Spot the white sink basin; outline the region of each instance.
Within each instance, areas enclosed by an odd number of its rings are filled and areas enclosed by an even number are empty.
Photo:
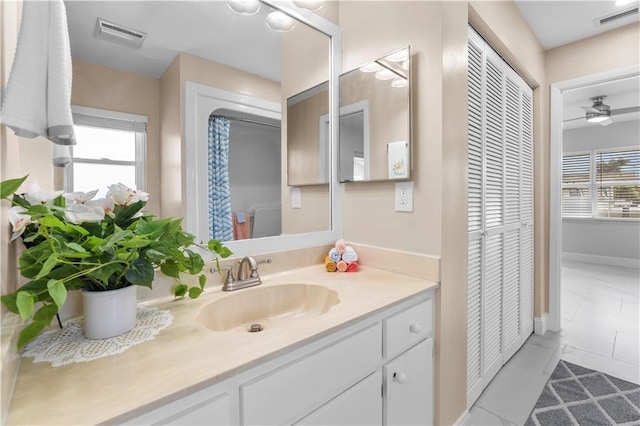
[[[254,287],[236,291],[203,307],[196,318],[198,322],[215,331],[242,330],[248,330],[252,324],[260,324],[262,328],[266,329],[282,325],[293,320],[306,317],[315,317],[323,315],[339,302],[337,292],[320,285],[302,284],[293,284]]]

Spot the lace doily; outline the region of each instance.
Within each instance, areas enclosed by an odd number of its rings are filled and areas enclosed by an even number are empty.
[[[100,358],[122,353],[130,347],[154,339],[157,334],[172,323],[173,315],[167,310],[161,310],[157,308],[137,307],[137,324],[133,329],[121,335],[106,339],[96,340],[85,338],[83,332],[83,318],[79,317],[66,322],[63,329],[47,331],[25,346],[22,357],[34,357],[33,362],[51,362],[52,368],[80,362],[87,362]]]

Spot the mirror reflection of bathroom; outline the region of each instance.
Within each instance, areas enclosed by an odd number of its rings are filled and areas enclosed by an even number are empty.
[[[340,80],[340,109],[339,178],[340,182],[395,180],[410,179],[410,68],[410,48],[407,46],[341,75]]]
[[[276,236],[281,234],[281,135],[280,120],[227,109],[217,109],[210,114],[208,125],[208,187],[209,237],[223,241],[227,241]]]

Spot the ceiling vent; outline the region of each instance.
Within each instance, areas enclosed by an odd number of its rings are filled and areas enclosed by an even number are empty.
[[[97,18],[94,34],[96,38],[111,42],[135,49],[139,49],[143,42],[147,36],[147,33],[120,25],[112,22],[107,21],[101,18]]]
[[[595,19],[594,23],[596,27],[602,26],[614,23],[621,25],[625,23],[629,23],[637,20],[639,10],[638,6],[634,6],[634,7],[618,12]]]

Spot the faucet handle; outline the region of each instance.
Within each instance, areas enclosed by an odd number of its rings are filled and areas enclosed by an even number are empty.
[[[224,283],[225,285],[230,284],[232,284],[235,280],[233,274],[233,266],[224,266],[219,268],[213,267],[210,270],[211,273],[218,272],[227,271],[227,274],[225,278]]]

